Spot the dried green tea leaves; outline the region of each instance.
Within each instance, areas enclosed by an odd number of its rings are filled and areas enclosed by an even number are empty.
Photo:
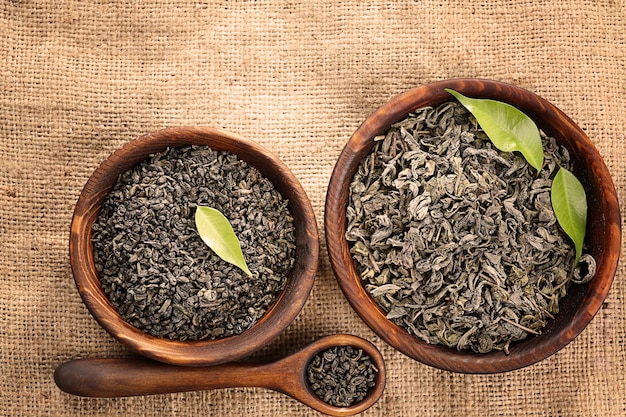
[[[587,204],[586,195],[583,187],[579,180],[568,170],[561,168],[557,173],[553,181],[551,193],[551,199],[553,208],[557,219],[560,225],[574,243],[576,250],[576,257],[575,264],[577,264],[582,254],[582,251],[586,229],[587,215]]]
[[[360,348],[349,346],[337,346],[325,350],[315,355],[307,367],[307,382],[318,397],[328,404],[338,407],[348,407],[362,401],[376,384],[375,380],[378,372],[369,355]]]
[[[510,104],[488,99],[476,99],[467,97],[451,89],[445,89],[452,95],[467,109],[473,114],[480,126],[497,148],[504,152],[510,152],[519,151],[538,172],[542,168],[544,156],[539,130],[534,122],[522,112]]]
[[[553,178],[560,166],[570,167],[569,154],[551,138],[543,137],[544,158],[543,168],[538,174],[520,154],[498,151],[473,117],[457,102],[448,102],[436,108],[422,109],[393,125],[384,137],[378,138],[372,151],[359,166],[350,187],[350,200],[346,211],[348,222],[346,235],[365,288],[386,313],[388,318],[426,342],[479,352],[508,349],[509,345],[541,330],[559,310],[559,301],[565,294],[571,279],[570,269],[577,253],[557,223],[551,203],[550,192]],[[583,256],[577,271],[594,267]],[[581,273],[581,281],[590,279],[587,273]]]
[[[295,232],[293,219],[288,209],[288,202],[259,171],[231,153],[203,147],[183,147],[156,154],[121,175],[113,189],[107,196],[93,227],[94,260],[105,294],[128,323],[153,336],[181,340],[218,339],[242,333],[257,322],[282,292],[293,267],[295,256]],[[255,278],[250,279],[242,270],[224,261],[206,246],[195,227],[194,216],[198,205],[212,207],[224,214],[241,242],[241,249]]]
[[[237,266],[249,276],[253,275],[248,268],[241,249],[240,243],[229,221],[220,211],[211,207],[201,206],[197,206],[195,214],[195,223],[199,234],[203,241],[221,258],[225,261]]]

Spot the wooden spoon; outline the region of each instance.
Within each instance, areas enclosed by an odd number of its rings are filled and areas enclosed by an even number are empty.
[[[334,416],[346,416],[360,413],[374,404],[382,394],[385,386],[385,369],[383,357],[374,345],[360,337],[344,334],[323,337],[291,355],[270,364],[251,364],[235,363],[204,367],[184,367],[166,364],[145,359],[102,358],[98,359],[78,359],[63,364],[57,368],[54,375],[55,381],[61,390],[71,394],[88,397],[121,397],[240,387],[257,387],[269,389],[283,393],[323,413]],[[338,407],[330,405],[320,399],[308,386],[306,373],[308,364],[317,353],[336,346],[351,346],[363,349],[371,358],[372,362],[377,369],[376,384],[362,401],[349,407]]]

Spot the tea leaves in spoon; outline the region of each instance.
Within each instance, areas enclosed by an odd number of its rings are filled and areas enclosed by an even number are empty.
[[[587,214],[587,204],[585,191],[581,183],[571,172],[564,168],[560,168],[555,177],[552,184],[551,195],[551,199],[554,212],[558,222],[567,235],[571,238],[575,245],[576,254],[575,265],[577,264],[582,253],[582,248],[586,230]]]
[[[451,89],[445,89],[452,95],[469,111],[473,114],[480,126],[496,147],[503,152],[512,152],[517,151],[521,153],[532,167],[540,171],[543,165],[544,155],[540,133],[535,123],[526,115],[515,107],[503,102],[487,99],[476,99],[467,97]]]
[[[245,261],[241,248],[240,243],[229,221],[219,210],[205,206],[198,206],[195,215],[195,224],[201,238],[217,255],[225,261],[238,267],[245,272],[248,276],[252,275]]]

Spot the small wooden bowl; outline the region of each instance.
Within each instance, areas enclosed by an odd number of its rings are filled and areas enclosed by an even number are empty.
[[[85,186],[76,205],[71,225],[70,248],[70,260],[73,274],[79,293],[90,312],[109,333],[134,352],[152,359],[176,365],[209,365],[232,361],[253,352],[278,336],[295,318],[303,306],[313,285],[318,264],[319,252],[318,230],[313,210],[307,195],[298,181],[286,166],[274,155],[256,143],[216,129],[189,127],[179,127],[154,132],[130,142],[115,152],[96,169]],[[179,147],[189,145],[207,145],[213,149],[231,152],[259,170],[261,174],[270,180],[283,197],[289,200],[288,207],[294,219],[296,246],[295,263],[284,290],[264,315],[255,325],[241,334],[216,340],[180,341],[154,337],[128,324],[115,309],[102,289],[95,267],[91,240],[92,228],[104,199],[116,182],[119,175],[153,154],[164,150],[169,147]]]
[[[438,82],[411,90],[394,98],[371,114],[354,133],[341,153],[331,176],[325,207],[325,226],[326,240],[332,267],[342,290],[352,306],[360,316],[378,335],[404,354],[421,362],[445,370],[466,373],[493,373],[509,371],[533,364],[555,353],[575,338],[588,324],[601,307],[613,281],[619,259],[621,245],[620,212],[616,192],[609,172],[597,150],[585,133],[565,114],[547,101],[530,92],[517,87],[498,82],[474,79],[457,79]],[[560,305],[560,312],[539,337],[531,337],[510,347],[510,353],[496,352],[478,354],[425,343],[386,318],[384,312],[363,288],[345,236],[347,223],[346,216],[350,183],[360,162],[372,150],[375,136],[384,134],[392,124],[405,118],[410,112],[425,106],[437,106],[453,99],[444,88],[450,88],[472,98],[488,98],[506,102],[517,107],[531,117],[543,131],[569,150],[574,164],[574,173],[582,182],[588,198],[588,219],[586,244],[597,262],[597,271],[594,279],[586,285],[572,285]]]

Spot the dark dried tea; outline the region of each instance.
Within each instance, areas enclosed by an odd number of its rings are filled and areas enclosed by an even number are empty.
[[[320,352],[312,359],[307,368],[307,381],[310,387],[318,397],[328,404],[339,407],[347,407],[362,401],[375,385],[375,381],[378,370],[374,365],[369,355],[359,348],[348,346],[338,346]]]
[[[542,134],[545,160],[543,168],[538,174],[521,155],[497,151],[470,114],[457,102],[448,102],[436,108],[420,109],[391,127],[386,135],[378,137],[372,151],[361,163],[351,185],[346,236],[365,288],[392,321],[426,342],[484,353],[495,349],[508,352],[510,343],[524,339],[530,334],[538,334],[559,309],[559,300],[564,296],[571,281],[581,283],[591,279],[595,270],[595,261],[590,255],[584,254],[578,267],[571,273],[575,255],[574,245],[558,226],[551,204],[550,187],[559,165],[570,169],[570,158],[566,149],[557,145],[555,140]]]
[[[288,203],[265,177],[255,168],[228,152],[212,150],[206,147],[184,147],[157,154],[123,174],[107,197],[93,226],[94,261],[104,290],[112,303],[128,323],[154,336],[182,340],[214,339],[239,334],[252,326],[266,311],[283,289],[294,262],[295,244],[293,220],[287,208]],[[197,205],[213,206],[227,217],[240,241],[243,254],[252,273],[250,278],[240,269],[222,260],[201,240],[194,223],[194,216]]]

